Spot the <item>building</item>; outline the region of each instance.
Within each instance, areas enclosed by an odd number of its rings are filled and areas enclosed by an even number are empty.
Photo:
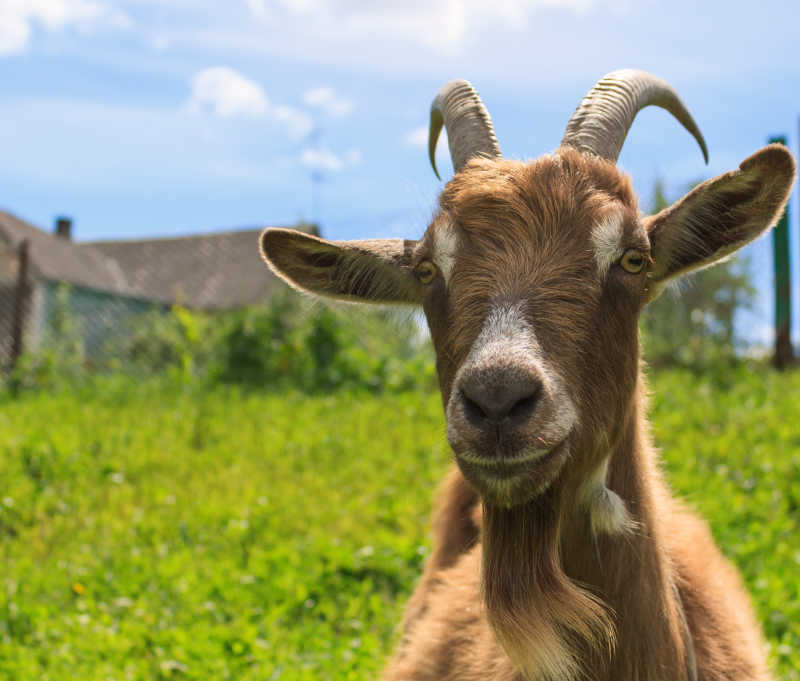
[[[68,303],[70,316],[80,325],[87,353],[97,347],[127,319],[154,309],[165,310],[176,304],[197,310],[218,311],[256,304],[268,300],[278,280],[261,261],[258,251],[258,235],[262,229],[247,229],[170,238],[114,241],[76,242],[71,239],[71,220],[59,217],[54,232],[47,232],[0,210],[0,361],[7,362],[11,356],[22,243],[27,242],[28,258],[23,326],[26,346],[35,348],[48,334],[64,283],[69,286]],[[309,231],[316,231],[312,225],[299,225]]]

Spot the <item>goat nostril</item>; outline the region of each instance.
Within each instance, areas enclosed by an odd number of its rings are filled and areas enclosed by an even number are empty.
[[[463,403],[464,412],[468,420],[474,423],[478,424],[484,421],[488,418],[488,415],[480,405],[469,397],[462,389],[460,392]]]
[[[507,416],[513,423],[519,423],[528,419],[533,413],[539,398],[539,392],[538,388],[535,392],[517,401],[509,410]]]

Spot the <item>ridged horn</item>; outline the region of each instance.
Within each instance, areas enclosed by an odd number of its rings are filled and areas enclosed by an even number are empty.
[[[673,88],[663,80],[642,70],[625,69],[611,72],[598,81],[583,99],[570,119],[561,144],[616,162],[630,127],[636,115],[642,108],[652,105],[658,106],[670,112],[695,139],[701,148],[706,163],[708,163],[708,153],[705,141],[695,121]]]
[[[442,87],[437,94],[431,106],[429,133],[429,158],[437,178],[441,179],[436,166],[435,153],[438,139],[443,125],[446,127],[450,152],[454,168],[457,173],[471,158],[477,155],[493,158],[501,157],[500,147],[495,135],[491,117],[476,91],[467,80],[453,80]]]

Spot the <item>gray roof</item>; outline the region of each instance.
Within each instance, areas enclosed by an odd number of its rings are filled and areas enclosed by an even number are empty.
[[[74,242],[43,231],[6,213],[0,212],[0,235],[14,246],[26,238],[30,243],[30,262],[41,278],[54,281],[64,281],[89,288],[166,304],[176,303],[196,309],[226,309],[262,302],[277,284],[277,279],[261,260],[258,250],[258,238],[261,228],[156,239],[83,242]]]
[[[95,249],[85,248],[70,240],[58,237],[31,225],[8,213],[0,211],[0,235],[13,248],[17,248],[24,239],[29,241],[29,263],[35,276],[47,280],[64,281],[80,286],[127,295],[135,295],[128,285],[126,277],[117,264]]]
[[[164,239],[88,242],[82,247],[93,249],[116,262],[139,297],[165,303],[175,302],[188,307],[203,309],[223,309],[258,303],[264,300],[270,288],[277,283],[277,279],[269,270],[259,255],[258,244],[259,229],[235,231]]]

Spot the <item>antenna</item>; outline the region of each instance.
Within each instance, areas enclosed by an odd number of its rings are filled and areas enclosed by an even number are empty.
[[[311,190],[311,214],[310,212],[311,223],[319,226],[321,219],[321,202],[322,186],[326,179],[325,175],[321,169],[312,167],[310,172]],[[310,146],[316,152],[321,154],[323,146],[322,143],[323,131],[320,125],[315,125],[309,135]]]

